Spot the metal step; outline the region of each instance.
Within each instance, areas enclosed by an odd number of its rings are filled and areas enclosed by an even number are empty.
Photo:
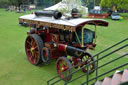
[[[97,85],[102,85],[102,81],[98,81],[94,84]]]
[[[125,82],[128,81],[128,69],[125,69],[122,75],[122,77],[121,82]]]
[[[115,72],[115,73],[112,78],[106,77],[105,77],[103,81],[98,81],[94,84],[97,85],[117,85],[122,84],[120,85],[125,85],[125,83],[127,83],[126,85],[128,85],[128,73],[128,69],[123,70],[125,71],[119,72]]]
[[[111,83],[111,81],[112,79],[108,77],[105,77],[103,81],[102,85],[110,85]]]
[[[117,73],[116,72],[112,78],[111,85],[119,85],[121,81],[122,75]]]

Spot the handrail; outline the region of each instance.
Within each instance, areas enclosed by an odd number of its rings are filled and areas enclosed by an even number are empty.
[[[111,46],[100,52],[93,56],[94,57],[103,53],[116,46],[128,40],[128,38],[125,38],[125,39]]]
[[[78,69],[67,76],[69,76],[79,71],[79,70],[81,70],[81,69],[86,67],[88,68],[88,66],[94,63],[97,62],[97,66],[98,66],[98,61],[101,60],[106,57],[128,46],[128,44],[124,45],[119,48],[103,56],[101,58],[99,58],[99,55],[105,52],[108,50],[126,41],[126,40],[128,40],[128,38],[125,39],[98,53],[92,57],[96,57],[97,56],[97,60],[96,60],[86,65],[86,66],[84,66],[79,69]],[[83,76],[86,74],[87,74],[87,76],[88,76],[88,72],[83,75],[81,75],[79,77],[76,78],[71,80],[71,81],[65,82],[65,85],[67,85],[67,83],[69,83]],[[49,80],[47,81],[47,85],[49,85],[49,82],[55,79],[54,79],[59,77],[59,75],[57,75]],[[52,83],[51,85],[54,85],[56,83],[62,80],[67,77],[66,75],[64,78],[62,78]],[[114,60],[109,62],[110,63],[110,62],[112,62],[117,60],[123,57],[120,57]],[[98,68],[95,69],[93,69],[96,70],[96,77],[98,75],[98,71],[97,72]],[[103,66],[106,66],[104,65],[99,68],[103,67]],[[106,63],[106,65],[109,63]],[[73,69],[75,66],[73,66]],[[87,78],[88,79],[88,77]],[[96,79],[97,80],[97,78]],[[126,54],[127,55],[127,54]],[[124,56],[123,56],[124,57]],[[81,64],[81,63],[80,63]],[[77,66],[77,65],[76,65]],[[67,71],[68,71],[68,70]],[[65,71],[66,72],[66,71]],[[87,84],[88,85],[88,84]]]

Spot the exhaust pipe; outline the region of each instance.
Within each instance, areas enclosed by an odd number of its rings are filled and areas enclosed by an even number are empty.
[[[37,17],[42,16],[52,17],[52,16],[56,19],[60,19],[62,17],[62,13],[58,11],[48,10],[42,10],[44,11],[39,11],[35,12],[35,14]]]

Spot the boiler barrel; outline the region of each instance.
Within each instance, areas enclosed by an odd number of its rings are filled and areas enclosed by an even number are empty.
[[[44,10],[42,11],[36,11],[35,14],[37,16],[45,16],[50,17],[54,16],[55,19],[60,19],[62,17],[62,13],[58,11],[48,10]]]

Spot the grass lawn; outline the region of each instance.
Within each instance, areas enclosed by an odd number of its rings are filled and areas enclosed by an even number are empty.
[[[47,80],[56,75],[56,60],[52,60],[51,64],[47,66],[48,65],[43,65],[39,67],[37,66],[35,66],[29,63],[26,57],[24,48],[24,44],[27,34],[26,36],[26,32],[30,29],[28,28],[22,27],[18,25],[18,17],[24,15],[25,13],[18,14],[14,12],[6,12],[2,9],[0,9],[0,85],[46,85]],[[128,14],[121,14],[124,18],[124,20],[122,21],[113,21],[110,19],[106,19],[110,24],[109,23],[109,27],[98,27],[97,32],[97,46],[95,50],[93,51],[88,50],[93,54],[93,55],[108,47],[125,38],[128,37]],[[109,70],[113,67],[117,66],[126,62],[127,62],[128,58],[128,57],[126,57],[105,67],[100,70],[101,73],[105,71]],[[108,57],[101,61],[100,60],[100,65],[101,65],[106,62],[121,55],[121,54],[128,53],[128,48],[115,53],[111,56]],[[81,78],[69,85],[79,85],[80,83],[85,81],[85,77],[84,77],[82,78]],[[78,72],[77,74],[72,77],[74,78],[78,75],[82,74],[82,72]],[[62,85],[63,83],[64,82],[59,82],[61,83],[57,85]],[[91,77],[95,75],[96,74],[90,74]],[[128,42],[128,41],[126,42],[127,44]]]

